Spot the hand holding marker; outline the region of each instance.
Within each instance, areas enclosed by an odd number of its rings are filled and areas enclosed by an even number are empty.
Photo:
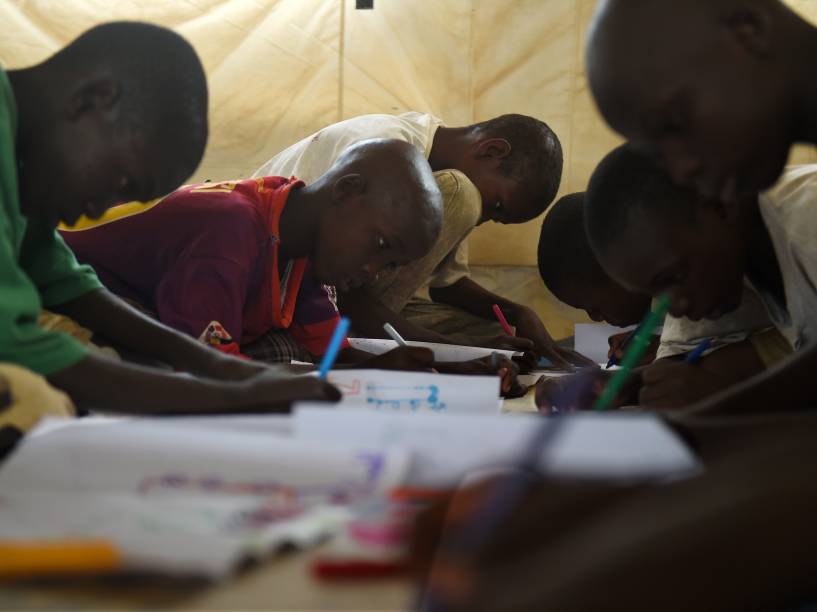
[[[645,318],[636,330],[621,363],[621,367],[613,376],[593,406],[593,410],[607,410],[628,379],[633,368],[641,358],[648,347],[654,330],[663,320],[669,308],[670,302],[670,297],[666,294],[657,299],[655,307]]]
[[[511,336],[515,336],[515,333],[513,329],[509,324],[502,311],[498,304],[493,304],[492,309],[500,324],[507,335]]]

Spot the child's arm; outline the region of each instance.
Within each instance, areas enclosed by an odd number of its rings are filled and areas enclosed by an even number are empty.
[[[592,361],[572,350],[558,347],[545,328],[537,314],[531,309],[523,305],[512,302],[488,291],[467,277],[463,277],[450,286],[429,288],[431,297],[434,301],[455,306],[485,319],[495,319],[492,307],[497,303],[507,318],[516,328],[517,337],[530,339],[533,343],[533,351],[549,359],[557,366],[567,367],[572,364],[581,365],[595,365]]]
[[[281,376],[272,370],[243,381],[217,381],[209,379],[197,379],[185,374],[166,373],[160,370],[115,361],[89,354],[74,364],[47,377],[51,384],[67,393],[78,406],[108,412],[147,415],[188,414],[210,414],[254,412],[272,413],[288,411],[293,401],[337,401],[341,396],[335,387],[314,377],[299,377]]]
[[[229,380],[241,380],[265,371],[268,367],[260,363],[232,357],[204,345],[191,338],[152,319],[106,290],[102,289],[88,293],[76,299],[56,306],[54,310],[71,318],[121,347],[139,354],[157,359],[178,369],[214,379]]]
[[[695,414],[747,414],[765,412],[776,409],[781,410],[804,410],[817,404],[817,384],[813,375],[817,369],[817,345],[813,344],[756,376],[690,407],[689,412]]]
[[[676,359],[660,359],[642,371],[642,385],[639,395],[639,404],[655,408],[673,408],[682,407],[711,396],[765,370],[764,364],[750,340],[744,340],[721,348],[702,358],[698,364],[692,365]]]
[[[390,323],[407,340],[448,344],[461,344],[443,335],[413,323],[398,313],[393,312],[378,299],[363,289],[338,294],[338,300],[340,311],[351,320],[353,329],[358,333],[367,337],[378,338],[385,338],[387,334],[383,330],[383,323]],[[520,351],[530,350],[534,344],[525,338],[503,337],[502,342],[492,343],[491,348]]]
[[[652,408],[675,408],[682,407],[717,393],[764,370],[764,365],[751,341],[746,340],[725,346],[705,356],[695,365],[688,364],[679,358],[664,358],[646,366],[635,369],[630,381],[615,403],[616,406],[636,404]],[[610,378],[612,371],[589,368],[573,375],[557,378],[544,378],[536,384],[536,403],[540,411],[550,411],[554,405],[561,410],[587,409],[591,407]]]

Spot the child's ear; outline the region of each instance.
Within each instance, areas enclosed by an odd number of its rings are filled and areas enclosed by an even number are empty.
[[[482,140],[478,142],[475,148],[475,157],[478,159],[491,159],[500,160],[507,157],[511,153],[512,149],[510,144],[505,138],[489,138],[491,139]]]
[[[753,55],[761,57],[768,57],[771,51],[772,43],[772,16],[763,4],[758,2],[743,2],[733,8],[725,19],[725,24],[738,46]]]
[[[69,120],[75,120],[84,114],[91,112],[109,112],[115,109],[120,99],[121,89],[119,82],[111,77],[97,77],[83,82],[74,92],[69,99],[67,116]]]
[[[347,174],[337,179],[333,185],[332,191],[333,201],[341,202],[351,198],[357,197],[363,194],[366,188],[366,182],[363,176],[359,174]]]

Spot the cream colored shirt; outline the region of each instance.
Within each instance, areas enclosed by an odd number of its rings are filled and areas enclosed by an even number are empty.
[[[412,297],[429,300],[428,288],[449,286],[468,274],[466,247],[464,241],[470,232],[476,227],[482,212],[481,197],[478,190],[464,174],[456,170],[444,170],[433,173],[443,197],[443,221],[440,235],[429,253],[424,257],[399,268],[381,272],[378,280],[370,286],[369,290],[380,298],[382,303],[395,312],[400,312]]]
[[[330,125],[285,149],[262,165],[252,176],[295,176],[308,184],[323,175],[346,149],[353,144],[371,138],[394,138],[410,143],[428,158],[437,129],[444,124],[440,119],[430,114],[415,112],[408,112],[399,115],[377,114],[363,115]],[[389,291],[398,291],[399,295],[383,300],[386,305],[399,305],[398,312],[415,291],[427,298],[429,287],[448,286],[469,275],[467,246],[464,240],[474,227],[481,214],[481,199],[477,190],[464,175],[458,172],[456,180],[440,180],[441,173],[436,173],[444,201],[444,219],[441,237],[430,253],[421,260],[410,264],[412,272],[406,272],[406,283],[398,283],[392,274],[387,275],[393,279],[391,283],[378,282],[376,293],[382,296]],[[416,272],[427,269],[429,275],[418,284]],[[409,286],[417,285],[407,298],[403,295]],[[476,220],[472,219],[475,205],[479,207]],[[456,193],[446,194],[447,189]]]
[[[251,177],[268,176],[295,176],[308,184],[313,182],[325,173],[348,147],[358,142],[373,138],[384,138],[402,140],[413,145],[428,159],[436,131],[444,122],[431,114],[408,112],[400,115],[377,114],[363,115],[332,124],[307,137],[285,149],[270,159],[253,173]]]
[[[764,303],[772,321],[796,351],[817,338],[817,165],[790,166],[776,185],[762,194],[759,199],[759,209],[774,246],[783,280],[785,295],[785,304],[780,303],[761,287],[755,287]]]
[[[739,308],[714,320],[704,319],[695,322],[687,318],[678,318],[668,315],[665,319],[661,337],[661,341],[656,358],[663,358],[692,351],[704,338],[710,338],[711,344],[707,354],[724,346],[745,340],[753,334],[774,327],[762,301],[752,288],[747,286],[744,290],[743,299]]]

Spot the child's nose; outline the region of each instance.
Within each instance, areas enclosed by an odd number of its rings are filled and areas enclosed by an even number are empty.
[[[363,270],[368,279],[373,280],[377,280],[380,271],[383,267],[371,262],[363,265]]]
[[[684,295],[676,292],[672,294],[670,312],[671,316],[679,318],[685,316],[689,311],[690,305],[690,300]]]

